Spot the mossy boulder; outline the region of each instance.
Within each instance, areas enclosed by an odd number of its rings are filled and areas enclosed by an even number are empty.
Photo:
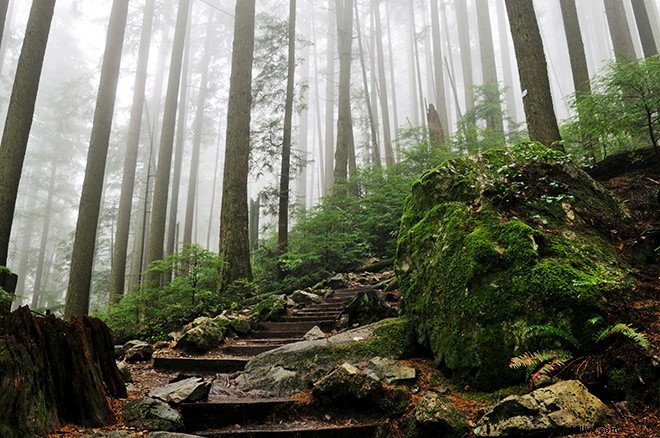
[[[523,377],[507,367],[511,357],[537,345],[527,345],[526,326],[548,323],[581,337],[587,319],[602,314],[610,294],[630,288],[629,266],[623,261],[616,246],[616,232],[624,229],[630,215],[619,201],[560,152],[535,144],[526,144],[507,149],[488,151],[479,156],[448,161],[424,174],[414,185],[404,208],[398,244],[396,267],[402,290],[404,313],[411,321],[420,344],[431,349],[438,365],[452,376],[475,387],[487,390],[505,386]]]
[[[177,342],[175,348],[190,352],[199,353],[207,352],[221,345],[224,341],[224,336],[230,321],[215,320],[207,317],[199,317],[184,327],[181,337]]]

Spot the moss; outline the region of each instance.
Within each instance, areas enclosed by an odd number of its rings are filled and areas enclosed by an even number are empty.
[[[522,376],[507,368],[510,358],[525,348],[524,327],[535,324],[550,324],[575,332],[588,318],[602,313],[606,294],[630,287],[627,274],[631,271],[608,239],[609,224],[625,222],[626,210],[586,175],[574,168],[563,155],[533,144],[506,150],[492,150],[480,157],[449,161],[423,175],[415,184],[406,204],[399,236],[396,268],[402,287],[404,312],[411,320],[419,343],[432,350],[437,364],[455,378],[478,387],[492,389],[516,382]]]

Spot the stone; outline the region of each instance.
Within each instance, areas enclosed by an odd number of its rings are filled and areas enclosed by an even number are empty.
[[[147,434],[147,438],[199,438],[200,436],[199,435],[195,435],[183,433],[166,432],[162,431],[157,431],[159,432],[152,432]]]
[[[326,375],[314,383],[313,388],[313,395],[318,399],[327,404],[333,404],[341,402],[343,404],[367,401],[372,402],[377,399],[384,399],[384,391],[381,383],[377,380],[364,373],[354,366],[348,363],[344,363],[336,367]]]
[[[521,382],[524,378],[523,371],[509,369],[510,358],[523,352],[544,348],[524,330],[531,325],[549,325],[574,333],[580,332],[589,318],[605,314],[609,297],[625,294],[634,289],[631,267],[622,255],[612,231],[627,232],[631,224],[630,213],[620,201],[560,152],[534,143],[486,151],[481,155],[449,160],[422,175],[413,185],[411,194],[405,204],[398,241],[395,269],[402,289],[403,312],[413,322],[419,344],[431,351],[437,364],[451,374],[455,380],[479,390],[489,391]]]
[[[127,402],[124,407],[123,414],[124,424],[129,427],[133,427],[140,430],[159,431],[171,431],[176,432],[184,430],[183,418],[178,412],[170,407],[165,403],[145,396],[144,398],[134,399]]]
[[[323,339],[325,339],[325,333],[317,326],[315,326],[307,332],[303,337],[304,340],[309,341]]]
[[[212,383],[206,382],[199,376],[190,378],[171,383],[162,387],[153,390],[148,393],[148,396],[162,401],[171,404],[175,405],[183,403],[191,403],[201,401],[207,399]]]
[[[126,363],[122,361],[123,362],[117,362],[117,367],[120,374],[125,384],[126,383],[132,383],[133,381],[131,372]]]
[[[327,338],[291,343],[260,354],[249,361],[243,373],[237,377],[236,382],[239,388],[244,391],[267,391],[276,395],[286,396],[311,388],[312,384],[337,366],[345,362],[354,363],[365,362],[377,355],[396,359],[403,357],[413,351],[414,345],[412,328],[405,318],[396,318],[382,321],[338,334]],[[279,370],[277,374],[272,373],[274,369]]]
[[[318,295],[311,292],[300,290],[295,290],[290,297],[291,301],[292,300],[297,304],[307,304],[318,303],[321,301]]]
[[[357,324],[360,325],[372,323],[383,319],[397,316],[397,311],[388,304],[381,296],[377,289],[368,289],[358,292],[345,308],[344,313],[348,315],[348,324],[353,325]]]
[[[431,433],[435,436],[452,437],[464,437],[468,431],[467,417],[447,399],[441,394],[432,390],[423,393],[415,407],[414,416],[417,423],[422,429]]]
[[[333,290],[341,289],[346,288],[350,285],[349,284],[346,278],[343,274],[337,274],[327,280],[326,285],[329,288]]]
[[[181,338],[176,343],[175,348],[193,352],[207,352],[221,345],[224,341],[224,336],[226,332],[226,328],[219,325],[213,319],[206,317],[200,317],[184,327]]]
[[[149,361],[152,357],[153,351],[153,347],[149,344],[145,342],[141,341],[130,341],[129,343],[125,344],[124,361],[131,363],[141,361]]]
[[[384,380],[388,384],[395,382],[415,380],[416,378],[416,372],[415,368],[409,367],[398,362],[387,358],[376,357],[369,360],[369,363],[366,369],[364,370],[366,374],[374,376],[380,380]]]
[[[590,430],[602,423],[605,419],[609,409],[603,402],[589,392],[583,384],[576,380],[562,381],[550,386],[538,389],[528,394],[521,396],[510,396],[504,399],[492,408],[488,409],[478,421],[474,433],[477,437],[524,436],[535,434],[547,436],[561,433],[582,432]]]

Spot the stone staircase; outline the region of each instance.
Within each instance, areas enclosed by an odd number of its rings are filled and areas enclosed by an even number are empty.
[[[184,403],[180,407],[187,433],[207,437],[373,437],[381,425],[379,421],[354,421],[349,414],[345,419],[335,418],[329,421],[330,415],[319,412],[310,412],[306,404],[294,398],[250,397],[211,395],[206,403]],[[357,293],[365,288],[337,289],[332,295],[317,303],[312,303],[300,308],[289,310],[288,314],[278,322],[263,322],[246,338],[231,341],[220,350],[222,356],[213,358],[179,357],[155,357],[153,365],[155,370],[165,372],[209,375],[226,374],[230,375],[242,371],[251,357],[289,343],[300,341],[309,330],[316,326],[326,333],[335,329],[344,308]]]

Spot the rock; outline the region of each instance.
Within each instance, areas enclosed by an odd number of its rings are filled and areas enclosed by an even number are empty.
[[[161,431],[184,431],[183,417],[176,411],[163,402],[151,398],[145,397],[146,398],[134,399],[129,401],[125,404],[123,412],[123,418],[126,426],[135,428],[140,430]]]
[[[197,435],[194,435],[182,433],[177,433],[169,432],[160,431],[156,432],[152,432],[148,434],[147,433],[147,438],[198,438],[201,436]]]
[[[130,370],[125,362],[122,361],[117,363],[117,367],[120,374],[125,384],[126,383],[132,383],[133,381],[132,376]]]
[[[211,382],[205,382],[201,377],[193,377],[187,379],[181,380],[153,390],[148,393],[148,396],[170,404],[191,403],[201,401],[207,398],[212,385]]]
[[[181,338],[176,343],[175,348],[193,352],[207,352],[217,347],[223,343],[226,329],[218,324],[212,319],[207,317],[200,317],[184,327]]]
[[[529,394],[521,396],[509,396],[490,409],[479,419],[473,434],[482,437],[491,437],[529,435],[534,434],[548,436],[560,433],[577,432],[590,430],[604,421],[608,411],[607,406],[589,392],[581,382],[575,380],[560,382],[550,386],[536,390]]]
[[[145,342],[141,341],[131,341],[125,345],[124,361],[131,363],[141,361],[149,361],[152,357],[153,351],[153,347],[149,344]]]
[[[375,400],[384,398],[384,391],[381,383],[377,380],[364,373],[354,366],[348,363],[344,363],[336,367],[329,373],[314,383],[313,390],[313,394],[316,398],[329,405],[339,403],[343,405],[348,404],[354,404],[358,402],[375,402]]]
[[[382,298],[377,290],[373,289],[368,289],[358,292],[346,307],[344,312],[349,315],[348,322],[349,325],[360,325],[372,323],[387,318],[396,317],[397,311],[393,308]]]
[[[125,431],[110,431],[108,432],[97,432],[90,434],[82,436],[85,438],[130,438],[135,436],[129,432]]]
[[[415,408],[414,416],[416,421],[425,431],[430,432],[432,436],[455,437],[462,437],[466,435],[469,430],[467,423],[467,417],[449,401],[439,393],[434,391],[426,391],[422,395]]]
[[[298,291],[294,291],[290,298],[297,304],[303,304],[320,303],[320,297],[316,294],[309,292],[301,290],[296,290]]]
[[[170,346],[170,342],[168,341],[156,341],[153,346],[154,350],[160,350],[168,348]]]
[[[435,361],[460,381],[482,390],[494,390],[523,380],[524,373],[507,367],[511,357],[531,349],[556,347],[531,344],[525,327],[538,324],[551,325],[575,334],[590,335],[583,329],[587,319],[606,313],[604,307],[609,296],[633,290],[630,267],[613,242],[612,230],[626,231],[631,217],[621,202],[559,152],[536,144],[528,144],[507,149],[489,150],[479,156],[450,160],[427,172],[415,183],[405,205],[401,223],[395,267],[401,286],[405,315],[411,318],[419,343],[433,353]]]
[[[377,323],[344,332],[328,338],[287,344],[279,348],[262,353],[249,361],[244,372],[236,379],[239,389],[246,391],[256,390],[270,392],[277,395],[291,395],[311,387],[314,382],[339,365],[345,362],[354,363],[364,362],[377,355],[393,358],[401,358],[413,351],[413,329],[405,318],[382,320]]]
[[[323,331],[317,326],[315,326],[307,332],[304,336],[304,340],[309,341],[323,339],[325,339],[325,335]]]
[[[326,285],[329,288],[333,290],[341,289],[346,288],[350,285],[349,284],[346,278],[343,274],[337,274],[327,280]]]
[[[416,379],[416,370],[412,368],[387,358],[376,357],[369,360],[369,364],[365,370],[365,374],[372,375],[380,380],[384,380],[388,384],[396,382]]]
[[[232,318],[229,326],[235,333],[240,334],[247,334],[251,331],[251,327],[250,320],[246,317],[244,315],[240,315],[240,316],[233,319]]]
[[[271,321],[276,320],[285,315],[286,311],[288,298],[284,295],[272,295],[262,301],[253,308],[250,311],[248,316],[256,319],[259,321]]]

